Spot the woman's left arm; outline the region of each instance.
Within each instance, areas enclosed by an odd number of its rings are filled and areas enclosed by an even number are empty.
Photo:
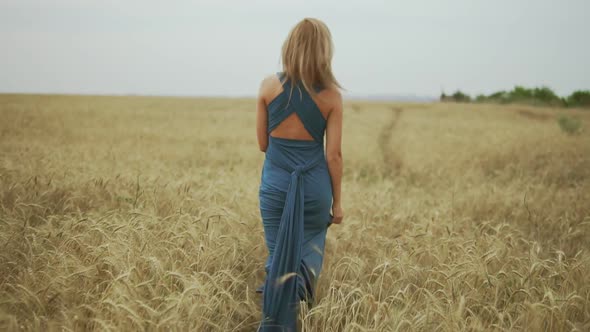
[[[265,152],[267,148],[268,144],[267,121],[267,115],[266,102],[264,98],[265,86],[265,79],[261,84],[258,95],[257,100],[256,130],[258,143],[260,151]]]

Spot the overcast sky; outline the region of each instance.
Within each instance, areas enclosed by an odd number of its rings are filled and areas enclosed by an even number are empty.
[[[290,29],[303,17],[315,17],[325,21],[331,30],[335,43],[334,72],[350,95],[405,94],[436,96],[443,90],[451,92],[459,88],[471,94],[486,93],[519,85],[532,86],[547,85],[563,96],[577,89],[590,89],[590,0],[510,0],[394,1],[380,0],[349,1],[337,0],[192,1],[106,0],[100,1],[60,0],[0,0],[0,92],[15,92],[239,96],[256,94],[261,78],[279,70],[280,48]]]

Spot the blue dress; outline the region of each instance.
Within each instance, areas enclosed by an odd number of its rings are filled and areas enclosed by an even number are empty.
[[[284,81],[284,74],[278,73],[279,77],[283,83],[283,92],[270,102],[267,108],[269,133],[291,114],[295,112],[309,134],[313,137],[314,141],[277,138],[269,135],[269,141],[262,170],[259,192],[260,211],[263,222],[266,243],[269,254],[265,267],[267,274],[263,294],[263,316],[259,331],[296,331],[299,300],[313,301],[315,284],[322,268],[324,248],[327,229],[331,223],[332,187],[324,152],[323,139],[326,127],[326,121],[312,98],[300,83],[293,86],[290,81]]]

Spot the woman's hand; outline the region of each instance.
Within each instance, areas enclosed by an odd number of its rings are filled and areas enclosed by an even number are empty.
[[[335,224],[341,224],[343,220],[344,217],[342,208],[340,204],[333,204],[332,209],[332,223]]]

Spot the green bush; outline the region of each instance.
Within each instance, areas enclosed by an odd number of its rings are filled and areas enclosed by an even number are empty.
[[[566,133],[571,135],[579,133],[581,129],[581,122],[579,119],[571,117],[564,115],[563,115],[558,118],[558,123],[562,131]]]
[[[537,87],[529,89],[522,86],[515,86],[512,91],[498,91],[487,96],[483,94],[477,95],[474,100],[475,102],[482,103],[486,102],[503,104],[514,103],[548,106],[561,107],[583,107],[590,108],[590,90],[582,90],[576,91],[566,98],[558,96],[551,88],[545,86]],[[470,96],[458,90],[453,95],[447,95],[443,92],[440,96],[440,101],[469,102],[473,101]]]
[[[506,103],[510,102],[509,99],[509,93],[505,91],[499,91],[489,95],[487,98],[488,101],[496,103]]]
[[[505,102],[516,103],[523,103],[537,105],[547,105],[555,106],[563,104],[560,97],[555,94],[550,88],[544,86],[531,89],[526,88],[521,86],[516,86],[512,91],[502,94],[502,98]]]
[[[465,94],[459,90],[457,90],[454,94],[450,95],[446,95],[443,91],[440,97],[440,101],[463,102],[469,102],[471,101],[471,97],[469,95]]]
[[[485,102],[487,101],[487,97],[485,95],[481,94],[476,96],[475,101],[479,103]]]
[[[452,99],[457,102],[469,102],[471,101],[471,97],[469,95],[465,94],[458,90],[451,96]]]
[[[534,90],[530,89],[527,89],[521,86],[516,86],[509,94],[509,99],[512,101],[527,101],[535,99],[535,94]]]
[[[482,95],[478,95],[475,100],[478,102],[488,102],[504,104],[511,103],[518,103],[538,105],[544,105],[559,106],[564,105],[563,99],[558,96],[548,87],[539,87],[531,89],[516,85],[512,91],[500,91],[493,93],[488,96]]]
[[[546,87],[543,87],[539,88],[535,88],[533,91],[533,98],[534,102],[542,104],[550,105],[554,106],[561,105],[562,103],[560,97],[555,94],[550,88]]]
[[[583,107],[590,108],[590,93],[589,89],[584,91],[580,90],[574,92],[566,99],[567,101],[567,106],[574,107]]]

